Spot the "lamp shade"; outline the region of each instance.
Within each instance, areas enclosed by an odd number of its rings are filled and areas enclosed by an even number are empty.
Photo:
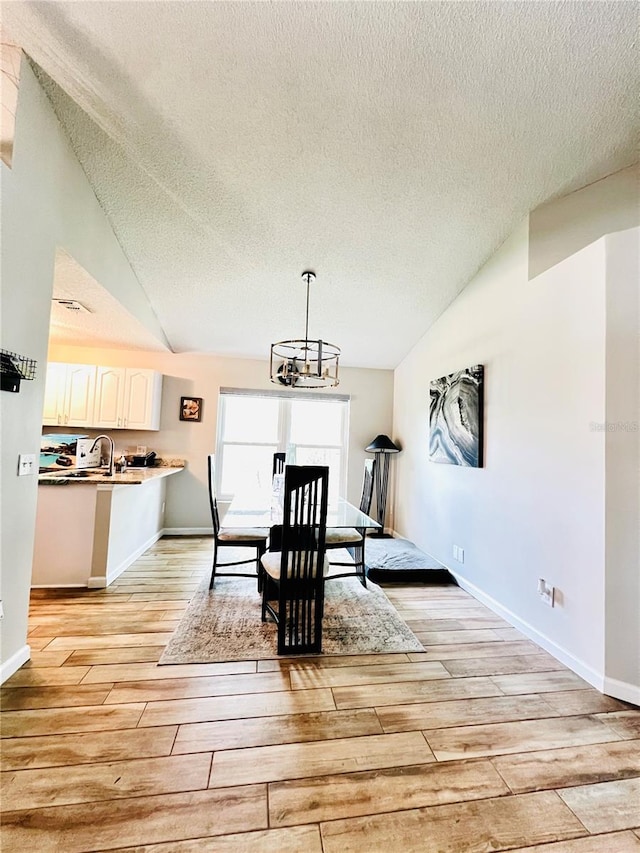
[[[392,441],[388,436],[380,434],[365,448],[366,452],[379,453],[395,453],[400,452],[400,448],[392,442]]]

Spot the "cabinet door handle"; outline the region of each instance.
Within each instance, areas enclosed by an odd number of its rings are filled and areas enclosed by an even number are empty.
[[[128,423],[128,421],[125,417],[124,422],[124,427],[127,427]]]
[[[61,416],[59,413],[57,416],[57,422],[59,426],[62,422],[61,420]]]
[[[65,415],[65,417],[64,421],[65,425],[68,424],[69,416],[67,415]]]
[[[121,420],[119,417],[117,420],[117,426],[120,427],[121,425]]]

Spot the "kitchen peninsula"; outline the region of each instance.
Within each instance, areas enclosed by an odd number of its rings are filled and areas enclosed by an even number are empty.
[[[152,468],[129,469],[109,477],[102,470],[94,469],[40,474],[39,480],[37,516],[32,579],[32,587],[75,587],[102,588],[107,586],[162,535],[167,477],[182,472],[184,465],[172,459],[170,464]]]

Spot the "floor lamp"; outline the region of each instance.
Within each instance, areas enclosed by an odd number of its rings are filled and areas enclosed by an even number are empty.
[[[399,452],[400,448],[394,444],[387,435],[379,435],[364,449],[368,452],[376,454],[375,477],[377,512],[377,520],[382,529],[369,535],[380,538],[390,535],[384,533],[384,527],[386,508],[390,455]]]

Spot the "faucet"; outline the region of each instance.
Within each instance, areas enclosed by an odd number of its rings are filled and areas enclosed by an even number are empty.
[[[112,438],[105,434],[100,434],[94,441],[89,452],[93,452],[98,443],[103,439],[107,440],[109,443],[109,450],[108,471],[104,476],[113,476],[114,468],[114,442]]]

